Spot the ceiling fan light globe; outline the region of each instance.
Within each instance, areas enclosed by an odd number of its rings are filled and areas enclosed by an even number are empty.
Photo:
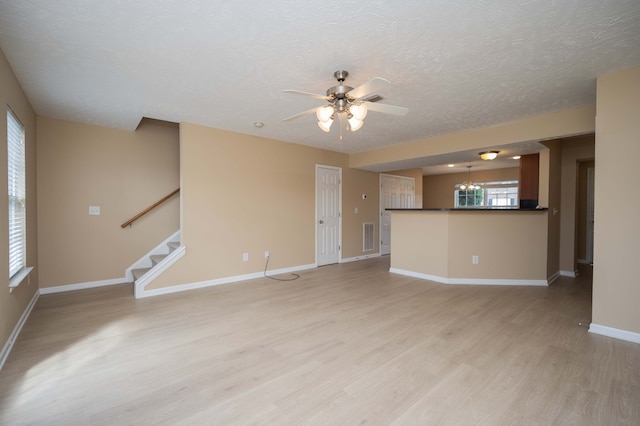
[[[354,132],[360,129],[363,125],[363,121],[361,120],[359,120],[354,117],[348,119],[350,130]]]
[[[366,104],[362,103],[356,103],[358,104],[351,105],[349,109],[349,110],[353,117],[357,120],[363,121],[367,114],[367,108]]]
[[[318,121],[318,126],[325,132],[330,132],[330,129],[333,122],[333,119],[329,118],[328,120],[322,121]]]
[[[334,108],[330,105],[326,105],[317,108],[316,113],[317,117],[320,122],[325,122],[331,119],[331,117],[334,113]]]

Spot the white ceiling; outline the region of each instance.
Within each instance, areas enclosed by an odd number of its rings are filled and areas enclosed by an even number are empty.
[[[529,116],[594,103],[596,77],[608,72],[640,65],[640,0],[496,0],[492,1],[450,0],[337,1],[303,2],[294,0],[198,1],[172,1],[0,0],[0,45],[38,115],[131,130],[145,117],[174,122],[183,121],[348,153],[354,153],[438,135],[510,121]],[[409,115],[400,117],[370,112],[362,129],[339,138],[336,125],[329,134],[320,131],[312,114],[286,123],[283,118],[320,105],[324,101],[283,93],[286,88],[322,94],[335,83],[334,70],[349,70],[346,84],[355,87],[377,76],[390,80],[391,87],[380,94],[383,103],[409,107]],[[477,159],[476,151],[447,158],[418,159],[414,167]],[[252,125],[257,121],[265,123],[261,129]]]

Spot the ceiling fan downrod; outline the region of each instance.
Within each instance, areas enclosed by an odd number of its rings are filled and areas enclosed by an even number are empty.
[[[348,75],[348,72],[344,70],[338,70],[340,71],[335,71],[334,76],[340,84],[338,86],[334,86],[330,88],[326,91],[326,95],[332,98],[331,102],[334,106],[336,112],[340,113],[344,112],[348,112],[348,107],[351,101],[346,94],[353,89],[352,87],[343,85],[344,81]]]

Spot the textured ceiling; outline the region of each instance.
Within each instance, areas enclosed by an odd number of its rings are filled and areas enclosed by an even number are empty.
[[[112,2],[73,0],[0,0],[0,45],[38,115],[125,129],[135,129],[143,117],[176,122],[188,122],[349,153],[358,152],[433,136],[515,120],[532,115],[594,103],[596,77],[607,72],[640,65],[640,0],[495,0],[491,1],[449,0],[338,1],[304,2],[297,0],[197,1],[135,0]],[[332,72],[344,69],[350,71],[346,84],[355,87],[377,76],[390,80],[391,86],[380,94],[383,103],[408,107],[409,113],[405,118],[370,112],[361,131],[346,134],[341,141],[335,124],[330,134],[320,131],[312,114],[286,123],[281,119],[322,104],[320,100],[283,93],[286,88],[322,94],[336,83]],[[256,121],[265,123],[263,128],[252,127]]]

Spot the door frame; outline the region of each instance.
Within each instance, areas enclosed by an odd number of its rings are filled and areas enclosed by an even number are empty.
[[[595,167],[587,167],[587,202],[586,235],[585,239],[586,243],[585,254],[585,259],[587,263],[593,265],[594,261],[593,257],[594,239],[594,201]]]
[[[338,246],[339,244],[338,253],[338,263],[342,263],[342,167],[331,166],[322,164],[315,164],[315,183],[314,222],[314,234],[315,236],[314,241],[315,263],[316,268],[319,264],[318,259],[318,194],[318,172],[320,168],[331,169],[338,172],[339,185],[338,192]]]

